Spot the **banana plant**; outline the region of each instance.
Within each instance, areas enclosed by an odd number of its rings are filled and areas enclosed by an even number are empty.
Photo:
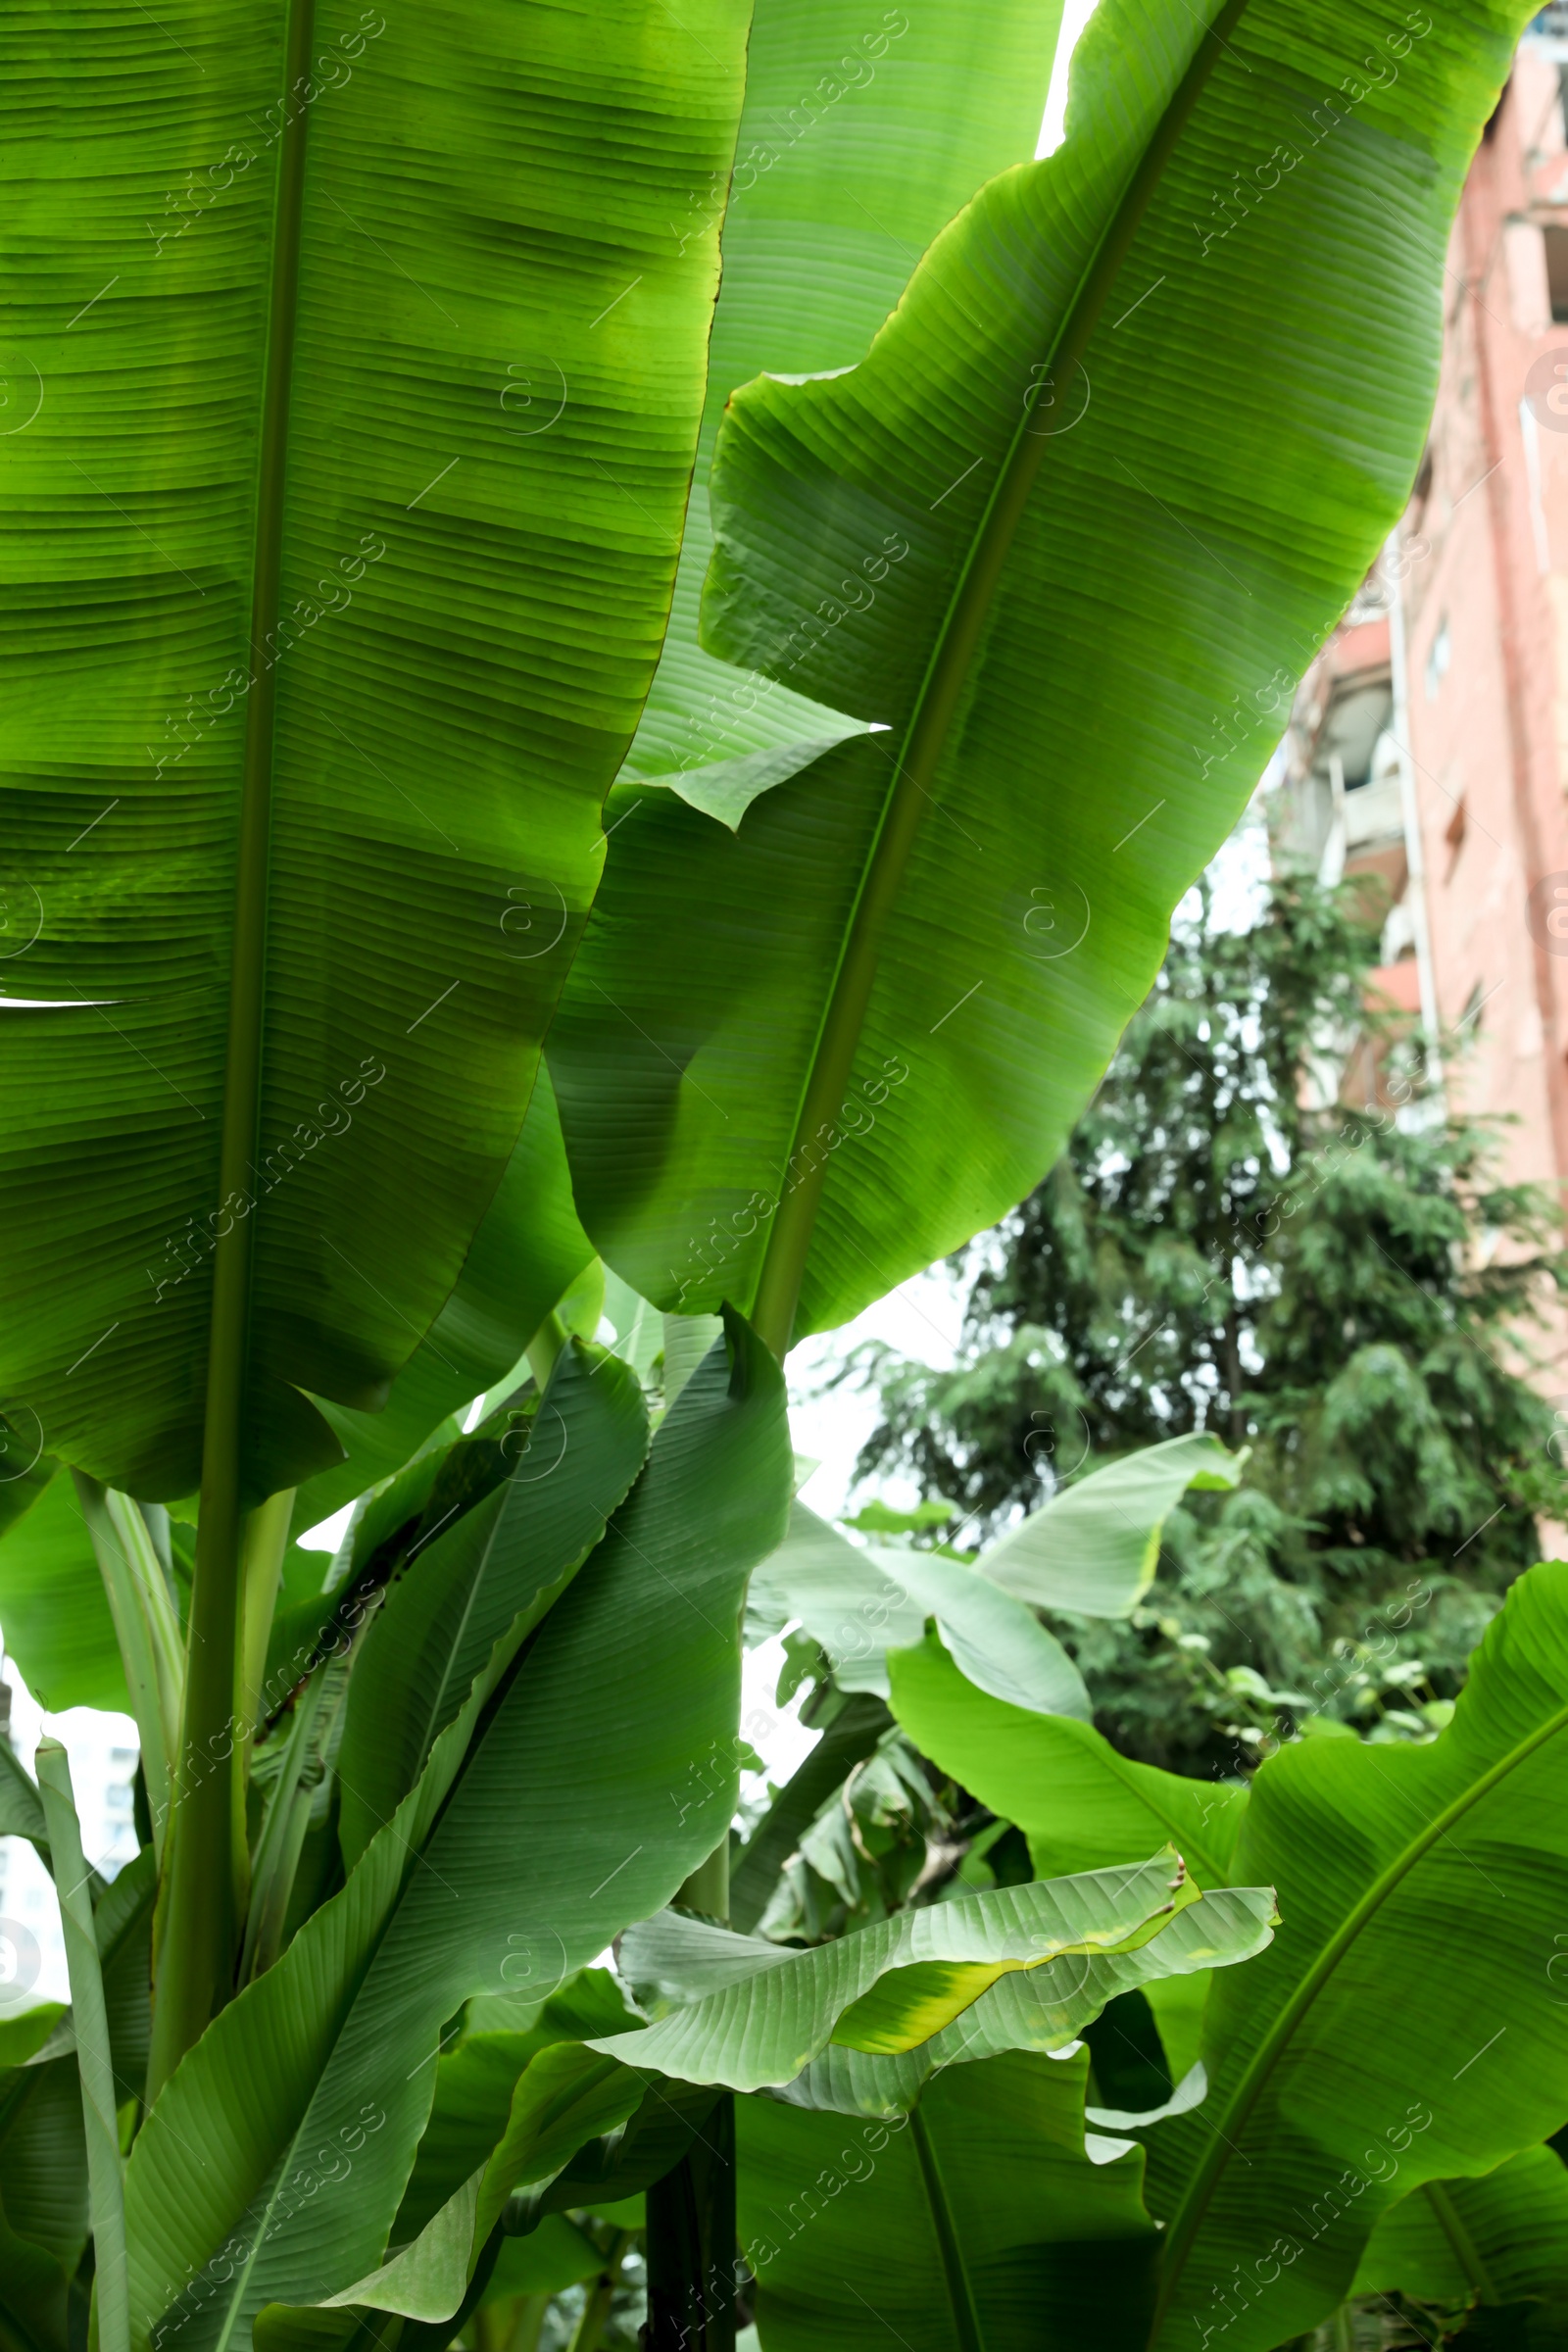
[[[1520,13],[1485,4],[1445,19],[1273,0],[1103,0],[1076,52],[1063,147],[994,178],[935,241],[859,366],[808,377],[765,375],[732,395],[709,481],[714,539],[700,621],[707,651],[860,725],[824,747],[818,717],[802,717],[797,772],[754,798],[735,830],[640,777],[613,794],[608,868],[549,1043],[580,1216],[610,1264],[666,1310],[740,1303],[773,1347],[839,1322],[997,1217],[1039,1181],[1160,961],[1171,907],[1239,811],[1305,663],[1395,519],[1418,460],[1437,368],[1445,241],[1463,172],[1506,70]]]
[[[850,2125],[844,2118],[748,2098],[741,2105],[742,2227],[756,2276],[761,2337],[769,2352],[854,2352],[882,2336],[920,2352],[1020,2352],[1043,2341],[1098,2344],[1116,2352],[1137,2343],[1152,2303],[1159,2235],[1142,2195],[1143,2152],[1124,2145],[1110,2161],[1097,2161],[1086,2145],[1083,2109],[1088,2053],[1059,2060],[1018,2052],[942,2074],[910,2117]]]
[[[1484,2178],[1535,2147],[1568,2118],[1568,2067],[1555,2015],[1553,1929],[1568,1896],[1568,1854],[1556,1798],[1568,1722],[1568,1564],[1535,1567],[1516,1585],[1474,1658],[1451,1724],[1433,1743],[1395,1750],[1349,1741],[1299,1741],[1281,1750],[1203,1820],[1204,1785],[1122,1761],[1078,1723],[1054,1727],[972,1689],[936,1645],[895,1661],[894,1705],[922,1747],[1030,1830],[1036,1869],[1054,1867],[1062,1850],[1106,1865],[1154,1823],[1177,1823],[1202,1884],[1201,1838],[1226,1878],[1270,1876],[1285,1923],[1269,1950],[1247,1970],[1213,1978],[1200,2020],[1205,2100],[1148,2128],[1150,2206],[1164,2225],[1150,2352],[1220,2336],[1238,2352],[1269,2352],[1339,2308],[1389,2216],[1381,2262],[1415,2263],[1426,2222],[1487,2200]],[[1464,1968],[1451,1964],[1462,1934]]]
[[[113,0],[87,24],[29,20],[3,64],[7,399],[0,424],[14,675],[1,727],[8,1030],[0,1149],[9,1312],[0,1338],[0,1597],[54,1695],[125,1697],[142,1736],[143,1854],[107,1890],[76,1870],[68,1790],[6,1775],[7,1819],[49,1854],[72,1926],[71,2020],[0,2049],[0,2302],[26,2352],[377,2341],[387,2273],[405,2352],[447,2342],[485,2291],[505,2241],[598,2202],[648,2194],[653,2332],[734,2337],[678,2240],[718,2264],[733,2237],[708,2159],[756,2098],[888,2096],[940,2109],[951,2077],[914,2053],[986,1971],[1018,1976],[1055,1935],[1095,2005],[1123,1983],[1250,1956],[1267,1926],[1218,1872],[1133,1923],[1115,1902],[1071,1952],[1043,1914],[1000,1888],[1013,1941],[945,1921],[787,1959],[802,2047],[765,2032],[769,1964],[718,1998],[714,2066],[688,2049],[712,2021],[674,2011],[611,2033],[588,2017],[519,2059],[481,2157],[432,2204],[457,2079],[440,2053],[488,2004],[532,2032],[548,1997],[684,1891],[721,1923],[749,1574],[783,1539],[791,1480],[780,1365],[792,1337],[850,1314],[1012,1203],[1038,1178],[1154,968],[1171,907],[1250,787],[1289,682],[1338,616],[1413,473],[1437,355],[1441,249],[1521,12],[1477,0],[1442,22],[1341,0],[1102,0],[1077,64],[1057,155],[1028,161],[1059,13],[1009,1],[866,24],[837,1],[615,0],[592,14],[452,0],[432,12],[361,10],[353,0]],[[597,1346],[598,1252],[666,1325],[661,1382]],[[1073,2085],[1027,2036],[1056,2033],[991,1981],[999,2060]],[[952,2203],[927,2196],[962,2340],[987,2306],[952,2262]],[[323,1574],[296,1538],[351,1503],[354,1522]],[[973,1581],[995,1624],[1036,1623],[1006,1579]],[[928,2191],[942,2175],[941,2129],[912,2131]],[[1125,1890],[1166,1838],[1112,1858]],[[1175,2232],[1202,2267],[1208,2207]]]

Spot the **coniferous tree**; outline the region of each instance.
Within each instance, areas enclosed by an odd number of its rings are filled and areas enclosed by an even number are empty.
[[[938,1372],[872,1346],[851,1363],[878,1389],[883,1418],[859,1459],[864,1479],[901,1472],[956,1508],[940,1539],[967,1551],[1072,1475],[1128,1450],[1203,1426],[1250,1454],[1238,1492],[1191,1495],[1167,1525],[1159,1578],[1130,1623],[1056,1621],[1091,1680],[1102,1728],[1127,1751],[1190,1771],[1225,1770],[1295,1730],[1423,1738],[1446,1717],[1467,1656],[1511,1579],[1539,1555],[1538,1524],[1563,1515],[1564,1476],[1555,1415],[1529,1381],[1546,1304],[1568,1278],[1548,1197],[1495,1180],[1496,1132],[1419,1097],[1393,1018],[1365,1003],[1378,927],[1363,888],[1276,879],[1250,929],[1216,926],[1205,891],[1196,919],[1179,923],[1157,981],[1056,1166],[1023,1206],[956,1261],[969,1288],[959,1363]]]

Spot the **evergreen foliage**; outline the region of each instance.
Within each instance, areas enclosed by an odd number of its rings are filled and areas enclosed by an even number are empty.
[[[1513,1577],[1539,1555],[1538,1522],[1561,1516],[1564,1479],[1554,1413],[1525,1377],[1539,1353],[1542,1320],[1568,1274],[1544,1193],[1495,1179],[1496,1130],[1442,1111],[1413,1087],[1394,1019],[1367,1001],[1378,929],[1364,887],[1277,878],[1250,929],[1217,924],[1205,885],[1062,1157],[1028,1201],[956,1262],[970,1284],[959,1363],[937,1372],[872,1345],[853,1360],[879,1390],[883,1418],[859,1459],[864,1478],[901,1472],[956,1506],[947,1539],[966,1550],[1086,1466],[1200,1426],[1251,1453],[1235,1494],[1192,1494],[1168,1525],[1159,1582],[1130,1623],[1057,1622],[1092,1683],[1102,1727],[1128,1752],[1189,1770],[1233,1769],[1283,1732],[1356,1727],[1375,1739],[1428,1737],[1446,1717],[1466,1658]]]

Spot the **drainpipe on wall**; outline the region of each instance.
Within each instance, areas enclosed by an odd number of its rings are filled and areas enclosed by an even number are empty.
[[[1432,954],[1424,847],[1409,732],[1409,690],[1406,637],[1400,571],[1400,524],[1396,524],[1385,549],[1383,575],[1389,606],[1394,736],[1398,758],[1402,818],[1407,871],[1405,890],[1415,949],[1427,1080],[1438,1110],[1445,1110],[1443,1066],[1440,1049],[1440,1017]]]

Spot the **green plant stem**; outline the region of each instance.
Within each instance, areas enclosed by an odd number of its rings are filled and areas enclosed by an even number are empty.
[[[734,2352],[736,2337],[736,2140],[734,2097],[726,2092],[713,2103],[682,2162],[648,2189],[646,2242],[648,2277],[647,2352]]]
[[[1159,2297],[1149,2338],[1150,2352],[1158,2342],[1184,2268],[1229,2157],[1236,2153],[1252,2111],[1296,2032],[1357,1936],[1400,1886],[1414,1866],[1519,1765],[1568,1727],[1567,1706],[1519,1742],[1429,1823],[1378,1876],[1319,1952],[1258,2044],[1222,2116],[1211,2117],[1209,2139],[1188,2181],[1180,2205],[1170,2222],[1162,2256]]]
[[[234,1721],[238,1667],[246,1367],[255,1203],[252,1195],[260,1102],[275,701],[273,633],[279,606],[284,498],[308,108],[289,108],[289,95],[309,67],[315,0],[290,0],[283,63],[283,131],[279,141],[250,620],[251,672],[241,792],[219,1181],[220,1223],[225,1203],[229,1222],[215,1245],[207,1372],[201,1495],[189,1627],[184,1714],[170,1838],[168,1899],[161,1944],[148,2086],[149,2101],[232,1989],[236,1917]]]
[[[1352,2309],[1348,2303],[1341,2306],[1335,2315],[1333,2326],[1335,2352],[1355,2352],[1355,2334]]]
[[[910,2112],[910,2129],[938,2244],[952,2313],[956,2352],[985,2352],[984,2339],[970,2282],[933,2142],[918,2106]]]
[[[734,2097],[722,2092],[684,2158],[647,2192],[648,2352],[733,2352],[735,2337],[734,2258],[737,2244]],[[729,1831],[678,1889],[675,1902],[723,1924],[729,1917]]]
[[[98,2352],[129,2352],[130,2334],[122,2167],[119,2140],[113,2065],[93,1910],[66,1750],[56,1740],[45,1739],[37,1748],[36,1775],[47,1827],[66,1947],[85,2139],[93,2245]]]
[[[1006,561],[1051,437],[1032,428],[1033,404],[1023,410],[979,522],[902,736],[890,786],[822,1021],[792,1141],[787,1169],[841,1113],[878,967],[882,941]],[[1117,276],[1176,144],[1248,0],[1229,0],[1200,46],[1092,256],[1042,365],[1047,379],[1067,389],[1080,367]],[[826,1153],[780,1196],[751,1316],[756,1330],[781,1360],[791,1343],[802,1282],[826,1175]]]
[[[606,2257],[604,2267],[595,2280],[591,2282],[580,2318],[566,2352],[597,2352],[604,2326],[611,2313],[612,2298],[619,2281],[622,2264],[636,2237],[635,2230],[616,2233]]]
[[[1438,2181],[1429,2181],[1423,2184],[1425,2195],[1478,2301],[1486,2305],[1496,2305],[1500,2298],[1482,2257],[1444,2184]]]

